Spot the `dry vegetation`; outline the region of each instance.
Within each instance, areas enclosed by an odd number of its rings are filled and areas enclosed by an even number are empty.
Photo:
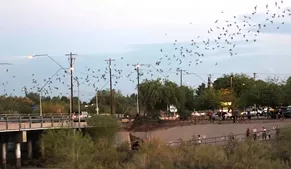
[[[129,145],[125,143],[117,147],[113,147],[108,140],[108,131],[105,136],[98,135],[93,137],[77,132],[65,131],[51,131],[45,134],[42,139],[45,143],[45,165],[51,167],[59,167],[65,169],[154,169],[286,169],[290,168],[291,146],[291,129],[284,129],[276,139],[266,142],[256,142],[249,140],[239,143],[235,141],[230,142],[223,146],[205,145],[183,144],[178,147],[170,147],[159,141],[155,140],[143,144],[138,151],[129,151]]]

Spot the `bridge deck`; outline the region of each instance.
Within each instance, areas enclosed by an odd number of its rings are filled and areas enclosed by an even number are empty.
[[[87,122],[83,120],[79,122],[73,121],[67,116],[62,116],[58,115],[54,116],[53,115],[48,117],[36,116],[5,116],[5,118],[1,118],[0,121],[0,132],[22,131],[25,130],[29,131],[30,130],[44,130],[48,129],[65,128],[83,128],[87,127]]]

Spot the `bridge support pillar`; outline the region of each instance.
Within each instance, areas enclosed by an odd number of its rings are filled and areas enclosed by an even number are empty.
[[[5,150],[7,150],[6,146],[7,144],[6,143],[2,143],[1,148],[2,153],[1,154],[2,161],[1,162],[1,169],[6,169],[6,162],[7,164],[6,157],[7,151]]]
[[[21,169],[21,143],[17,142],[16,145],[15,153],[16,157],[16,169]]]
[[[28,159],[31,160],[32,158],[32,140],[28,140],[27,145],[28,155]]]

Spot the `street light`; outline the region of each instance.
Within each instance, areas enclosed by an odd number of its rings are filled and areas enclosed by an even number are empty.
[[[39,106],[40,111],[40,115],[41,117],[43,113],[42,112],[42,91],[45,86],[50,82],[53,77],[54,79],[54,75],[55,77],[59,71],[62,70],[63,70],[63,68],[59,68],[49,79],[38,91],[39,93],[39,97],[40,101]]]
[[[135,67],[137,74],[137,112],[140,116],[140,111],[139,96],[139,88],[140,82],[139,84],[140,76],[140,65],[138,64],[136,64]]]
[[[81,123],[80,117],[81,111],[80,96],[80,89],[79,91],[80,84],[78,78],[79,77],[75,77],[74,79],[77,83],[78,89],[78,120],[79,130],[80,128],[80,121]]]
[[[73,109],[73,94],[72,96],[73,89],[72,82],[73,84],[73,79],[72,74],[73,70],[72,61],[72,54],[70,54],[70,60],[71,58],[70,64],[71,80],[71,90],[70,105],[70,116],[72,115]],[[55,63],[67,73],[68,73],[65,68],[50,56],[51,55],[45,54],[40,54],[36,55],[28,56],[29,60],[30,59],[37,57],[47,57],[53,61]]]
[[[98,94],[98,88],[96,88],[96,101],[95,99],[96,103],[96,114],[99,115],[99,107]]]
[[[0,65],[12,65],[12,63],[0,63]]]
[[[32,59],[36,57],[48,57],[50,59],[60,67],[63,69],[66,69],[54,59],[49,55],[47,54],[39,54],[37,55],[28,56],[29,59]]]
[[[137,73],[137,112],[140,116],[140,104],[139,93],[140,79],[140,67],[142,66],[146,66],[150,67],[152,65],[150,64],[137,64],[139,63],[132,65],[135,66],[135,69]]]

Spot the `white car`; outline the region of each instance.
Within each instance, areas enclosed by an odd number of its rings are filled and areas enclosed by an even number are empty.
[[[228,112],[227,111],[224,115],[225,119],[228,119],[232,117],[232,113]]]
[[[259,109],[252,109],[250,112],[251,117],[252,116],[256,116],[257,114],[262,115],[263,113],[263,111]],[[241,115],[245,115],[243,114],[247,115],[248,113],[246,110],[245,112],[241,112]]]
[[[193,116],[197,116],[195,117],[200,116],[201,116],[201,114],[197,112],[194,112],[190,114]]]

